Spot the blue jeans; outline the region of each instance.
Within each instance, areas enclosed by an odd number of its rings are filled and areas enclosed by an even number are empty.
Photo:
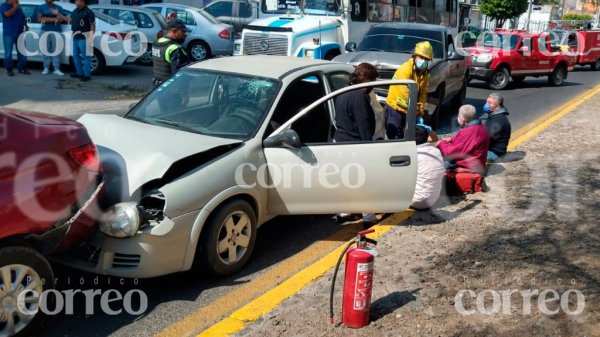
[[[7,71],[12,71],[13,67],[13,61],[12,57],[13,47],[16,47],[18,37],[11,37],[7,35],[3,35],[4,57],[4,64]],[[25,70],[27,63],[27,58],[20,52],[17,47],[17,70]]]
[[[492,151],[488,151],[487,154],[487,161],[490,162],[495,162],[501,159],[501,157],[500,157],[493,152]]]
[[[44,68],[49,68],[52,64],[55,70],[59,70],[61,62],[61,52],[54,56],[50,56],[47,54],[53,54],[57,52],[57,39],[56,32],[52,31],[43,31],[42,34],[46,34],[46,50],[42,54],[43,60],[43,64]]]
[[[397,111],[385,103],[386,127],[386,134],[389,139],[404,139],[404,131],[406,123],[406,115]]]
[[[77,75],[89,77],[91,76],[91,55],[86,52],[87,46],[87,39],[73,39],[73,59],[75,66]],[[90,53],[93,51],[90,49]]]

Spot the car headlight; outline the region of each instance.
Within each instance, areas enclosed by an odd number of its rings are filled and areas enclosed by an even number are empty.
[[[314,58],[314,50],[312,49],[307,49],[305,50],[304,51],[304,56],[310,58]]]
[[[99,226],[101,232],[107,235],[120,238],[133,236],[138,230],[140,223],[140,219],[139,212],[135,203],[121,203],[111,206],[102,216]]]
[[[487,63],[491,61],[492,59],[492,55],[490,54],[481,54],[474,57],[474,59],[475,62],[483,63]]]

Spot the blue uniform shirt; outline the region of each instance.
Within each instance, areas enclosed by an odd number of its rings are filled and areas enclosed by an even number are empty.
[[[7,17],[4,13],[7,11],[12,9],[12,6],[6,2],[5,2],[0,5],[0,12],[3,18],[2,22],[3,26],[3,35],[7,35],[15,39],[24,31],[26,20],[24,13],[20,7],[11,17]]]
[[[38,7],[37,11],[44,17],[51,17],[53,18],[57,16],[52,13],[51,9],[55,9],[59,11],[61,15],[66,15],[66,12],[60,6],[53,4],[49,5],[45,3]],[[55,31],[59,32],[62,31],[62,25],[52,22],[47,23],[41,22],[42,25],[41,30],[44,31]]]

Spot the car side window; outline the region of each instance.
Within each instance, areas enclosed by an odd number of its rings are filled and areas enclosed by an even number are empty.
[[[150,17],[147,15],[143,13],[135,13],[137,18],[138,26],[140,28],[152,28],[155,26],[154,25]]]
[[[240,2],[239,5],[239,16],[243,18],[249,18],[253,16],[252,11],[252,6],[249,4],[244,2]]]
[[[345,87],[348,86],[350,73],[345,72],[336,72],[328,75],[329,80],[332,91],[335,91]]]
[[[297,114],[303,109],[326,94],[323,80],[320,74],[311,74],[299,78],[289,85],[283,94],[274,112],[269,126],[265,135],[267,136],[273,131],[281,125]],[[332,124],[327,103],[323,104],[314,108],[291,125],[292,129],[297,132],[302,143],[308,144],[313,143],[325,143],[329,141]]]
[[[187,25],[196,25],[196,24],[192,15],[192,14],[185,10],[172,8],[168,8],[167,11],[167,17],[169,13],[174,12],[176,13],[176,17],[181,20]]]
[[[232,2],[226,1],[219,1],[221,2],[216,2],[212,4],[205,8],[206,11],[215,17],[230,17],[232,16],[232,12],[233,6]]]

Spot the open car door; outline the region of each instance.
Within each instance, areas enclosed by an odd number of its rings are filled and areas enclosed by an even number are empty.
[[[414,138],[416,117],[417,88],[414,81],[400,80],[388,80],[360,84],[340,89],[321,98],[302,110],[282,125],[263,141],[264,151],[271,186],[268,190],[268,203],[269,213],[274,215],[295,214],[330,214],[342,212],[352,212],[391,213],[405,210],[410,204],[415,190],[417,170],[417,156]],[[409,105],[404,140],[371,141],[367,142],[321,143],[304,144],[293,128],[294,122],[306,117],[315,108],[345,92],[366,87],[385,87],[392,85],[408,85],[410,94]]]

